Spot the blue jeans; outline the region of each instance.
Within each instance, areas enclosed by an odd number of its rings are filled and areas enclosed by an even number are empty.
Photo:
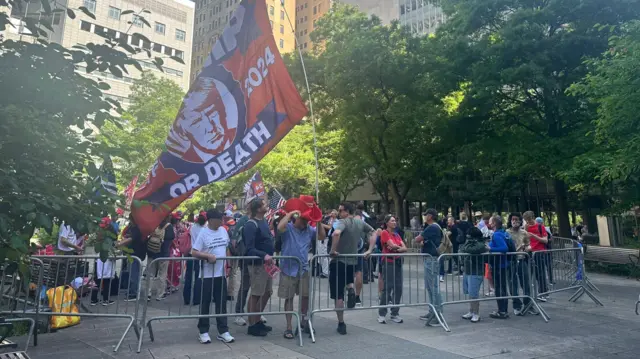
[[[129,281],[128,296],[132,298],[137,298],[139,290],[140,275],[141,271],[140,264],[138,261],[134,261],[130,263],[129,274]]]
[[[429,297],[430,303],[439,310],[441,310],[441,306],[442,300],[439,290],[439,286],[438,277],[439,267],[438,263],[437,258],[428,257],[424,259],[424,275],[425,287],[428,293]],[[432,310],[430,306],[430,313]]]

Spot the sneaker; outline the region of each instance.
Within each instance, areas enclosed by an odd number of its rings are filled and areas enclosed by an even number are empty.
[[[386,324],[386,317],[384,316],[378,316],[378,323],[382,324]]]
[[[520,310],[522,309],[514,309],[514,315],[518,316],[522,316],[525,314]]]
[[[360,296],[356,296],[355,303],[356,303],[355,306],[358,307],[362,307],[362,302]]]
[[[543,296],[541,296],[536,299],[541,302],[546,302],[548,301],[547,297]]]
[[[462,314],[462,318],[466,320],[470,320],[473,316],[474,314],[470,312],[467,313],[463,315]]]
[[[200,333],[199,336],[199,342],[202,344],[207,344],[211,343],[211,339],[208,333]]]
[[[495,312],[490,313],[490,317],[496,319],[505,319],[509,318],[509,317],[508,313],[504,312],[499,312],[493,311]]]
[[[428,315],[428,318],[426,323],[425,326],[432,327],[436,327],[440,326],[440,324],[437,319],[436,320],[435,314],[430,312]],[[435,324],[434,322],[435,319]]]
[[[246,326],[247,324],[247,322],[242,318],[244,317],[239,316],[235,318],[234,323],[239,326]]]
[[[147,300],[148,302],[151,301],[151,296],[149,296],[151,295],[147,296]]]
[[[391,315],[390,317],[391,321],[393,321],[395,323],[403,323],[403,319],[398,315]]]
[[[263,329],[263,330],[267,332],[271,332],[273,328],[270,326],[265,325],[262,321],[255,324],[256,325]]]
[[[473,323],[476,323],[480,321],[480,317],[479,315],[474,313],[471,319],[469,320]]]
[[[233,336],[231,336],[229,332],[225,332],[225,333],[217,335],[217,339],[225,343],[233,343],[235,340]]]
[[[265,324],[267,323],[267,321],[266,317],[262,316],[261,315],[260,320],[261,322]]]
[[[440,282],[444,282],[444,276],[439,276],[439,280]]]
[[[494,296],[495,292],[492,290],[488,291],[490,292],[485,293],[485,296]]]
[[[113,300],[109,300],[107,301],[103,301],[102,304],[104,306],[108,306],[113,304],[116,302]]]
[[[422,315],[418,318],[423,321],[426,321],[430,319],[431,313],[426,313],[428,314]]]
[[[123,300],[126,302],[132,302],[137,301],[137,297],[135,296],[128,296]]]
[[[533,307],[531,307],[527,312],[527,314],[534,315],[539,315],[540,313]]]
[[[100,301],[91,301],[90,304],[90,306],[95,306],[101,303]]]
[[[248,335],[262,337],[267,336],[268,332],[260,326],[259,327],[259,323],[256,324],[248,326],[248,332],[247,330]]]
[[[342,335],[346,335],[347,334],[346,325],[343,321],[342,323],[339,323],[337,328],[337,332]]]
[[[164,293],[160,296],[156,298],[156,301],[161,301],[167,298],[169,296],[166,292]]]
[[[355,291],[353,288],[349,288],[348,290],[347,301],[347,308],[354,308],[356,303],[356,298]]]

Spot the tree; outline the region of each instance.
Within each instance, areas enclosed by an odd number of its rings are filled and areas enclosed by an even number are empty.
[[[583,58],[597,56],[607,48],[608,33],[597,29],[595,24],[612,25],[609,29],[611,33],[618,33],[621,22],[638,17],[638,1],[616,0],[608,1],[606,6],[597,0],[536,1],[524,0],[446,0],[442,2],[449,19],[438,36],[459,82],[468,84],[460,109],[460,116],[468,118],[467,124],[479,130],[476,135],[487,138],[502,150],[504,162],[517,173],[529,173],[536,178],[554,179],[560,235],[570,236],[567,201],[567,186],[563,178],[563,171],[572,166],[573,159],[589,151],[593,146],[592,142],[585,140],[593,115],[583,98],[569,95],[567,91],[573,83],[581,80],[588,73]],[[493,162],[481,167],[502,166]]]
[[[363,172],[353,174],[366,173],[381,196],[385,196],[388,191],[395,205],[395,212],[403,218],[402,205],[408,193],[423,173],[432,169],[436,162],[424,154],[430,152],[436,153],[442,144],[437,136],[437,132],[444,117],[441,105],[434,95],[433,89],[423,85],[426,81],[419,83],[415,80],[423,71],[421,40],[414,38],[397,23],[384,27],[376,17],[369,18],[351,6],[337,5],[319,21],[312,37],[314,42],[324,42],[324,48],[310,68],[314,93],[322,93],[322,100],[317,113],[321,123],[327,123],[328,128],[342,130],[344,157],[358,161]]]
[[[176,82],[166,78],[160,78],[148,71],[144,71],[140,79],[135,80],[131,88],[130,101],[130,106],[122,116],[124,127],[108,123],[101,131],[100,138],[112,147],[118,149],[119,158],[114,161],[120,174],[120,185],[126,186],[133,177],[146,175],[153,164],[163,149],[167,134],[176,117],[184,96],[184,92]]]
[[[98,223],[101,217],[113,211],[116,197],[105,195],[97,195],[94,180],[99,174],[97,166],[101,159],[114,153],[112,148],[98,139],[95,134],[107,123],[118,126],[122,109],[118,101],[103,98],[103,90],[109,89],[109,84],[83,77],[78,71],[80,65],[86,68],[86,72],[107,71],[118,77],[128,72],[128,67],[143,69],[134,56],[143,50],[118,41],[114,35],[105,34],[105,43],[78,44],[69,49],[47,41],[52,16],[56,13],[65,13],[71,19],[76,18],[76,9],[89,17],[96,18],[84,7],[71,9],[52,1],[42,0],[40,9],[31,1],[30,14],[38,10],[38,18],[27,17],[22,20],[32,35],[22,35],[27,41],[1,40],[0,45],[0,80],[5,90],[0,98],[0,147],[2,151],[0,162],[0,263],[10,262],[6,274],[18,268],[24,275],[28,275],[29,241],[38,227],[52,230],[54,220],[66,222],[81,232],[99,232]],[[8,6],[19,9],[27,1],[13,0],[0,0],[0,32],[9,26]],[[111,237],[100,237],[104,239],[98,243],[99,250],[110,248]],[[106,255],[108,250],[102,250],[101,254]],[[153,59],[156,64],[163,60]]]
[[[595,120],[595,130],[589,138],[593,138],[597,147],[590,152],[576,159],[581,165],[568,174],[568,178],[574,183],[591,183],[584,180],[584,177],[597,180],[605,187],[614,186],[618,210],[626,210],[640,201],[640,161],[637,156],[640,139],[637,129],[640,123],[638,116],[640,112],[640,76],[637,70],[640,66],[640,21],[636,20],[622,25],[619,30],[619,34],[610,37],[608,49],[600,56],[590,59],[587,63],[591,71],[582,81],[574,85],[572,91],[573,95],[586,97],[597,109],[597,116]],[[613,29],[603,24],[596,29],[608,33]]]

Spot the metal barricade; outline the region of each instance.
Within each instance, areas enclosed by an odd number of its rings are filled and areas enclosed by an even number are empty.
[[[557,249],[537,251],[532,253],[532,273],[535,278],[534,283],[536,298],[543,298],[544,301],[550,294],[567,291],[576,291],[568,300],[574,302],[586,293],[597,305],[605,306],[591,291],[586,276],[583,255],[581,248],[573,248],[571,249]]]
[[[287,301],[276,292],[277,304],[273,298],[273,288],[280,289],[272,282],[271,293],[264,305],[264,309],[249,311],[253,297],[249,292],[251,287],[250,278],[253,274],[249,272],[254,269],[262,268],[263,264],[253,266],[251,262],[260,258],[248,256],[218,257],[215,264],[222,263],[223,268],[228,268],[229,275],[221,276],[226,280],[216,282],[214,278],[202,278],[206,261],[202,261],[193,257],[156,258],[147,265],[145,292],[149,296],[145,302],[140,323],[141,327],[137,352],[141,351],[144,328],[148,328],[151,341],[155,340],[152,323],[161,320],[173,320],[223,318],[243,316],[254,317],[262,316],[283,315],[295,317],[299,343],[302,347],[301,309],[303,305],[302,296],[298,294],[298,300],[294,299],[289,308],[286,308]],[[153,294],[158,292],[164,285],[158,288],[158,282],[164,283],[161,278],[168,267],[181,267],[180,283],[177,289],[182,295],[180,303],[174,303],[170,300],[164,301],[166,308],[161,309],[164,315],[149,315],[150,304],[153,299]],[[302,268],[302,262],[299,258],[291,256],[273,256],[274,261],[278,260],[281,267],[285,263],[295,262],[298,268]],[[239,274],[239,286],[233,285],[233,292],[228,289],[232,284],[227,282],[227,276],[232,283]],[[274,276],[272,281],[279,285],[283,277],[282,271],[279,276]],[[301,286],[303,275],[298,269],[297,283]],[[210,312],[210,307],[202,303],[214,304],[215,308],[214,314]],[[202,322],[202,326],[208,326],[209,322]],[[258,279],[268,282],[268,277]],[[227,310],[228,305],[236,310]]]
[[[12,334],[13,327],[13,323],[24,321],[29,322],[29,329],[27,335],[27,339],[25,345],[24,352],[28,351],[30,339],[34,332],[35,327],[36,323],[34,319],[30,318],[0,318],[0,327],[5,327],[9,328],[9,333],[5,333],[0,343],[0,348],[17,348],[17,344],[6,339],[8,337]]]
[[[534,299],[531,283],[531,260],[529,254],[524,252],[508,253],[486,253],[479,254],[457,253],[439,255],[438,262],[441,276],[440,291],[442,298],[442,306],[448,305],[470,303],[469,312],[462,317],[468,320],[480,320],[479,306],[482,301],[497,301],[498,307],[497,314],[504,318],[503,313],[508,315],[509,299],[513,302],[514,313],[520,315],[539,314],[546,323],[549,319],[547,314]],[[447,266],[445,261],[455,261],[464,274],[460,275],[443,273]],[[443,317],[443,327],[448,333],[450,329]]]
[[[394,255],[382,254],[372,254],[368,256],[361,254],[340,255],[333,257],[329,255],[315,255],[311,260],[312,264],[316,263],[325,258],[331,258],[329,278],[322,278],[310,277],[310,310],[308,320],[312,341],[315,342],[315,334],[313,328],[313,318],[317,313],[328,312],[335,312],[339,318],[347,311],[368,310],[377,309],[379,317],[386,317],[387,310],[391,310],[392,317],[398,315],[400,308],[409,307],[428,307],[430,312],[434,314],[433,319],[444,325],[437,301],[437,275],[434,279],[436,290],[428,290],[425,285],[424,269],[427,265],[433,274],[436,263],[436,259],[427,254],[415,253],[399,253]],[[364,265],[364,261],[377,261],[380,266],[378,282],[378,287],[369,284],[365,290],[362,270],[369,266]],[[351,295],[359,296],[360,302],[349,303]]]
[[[635,310],[636,315],[640,315],[640,296],[639,294],[639,298],[637,302],[636,301]]]
[[[141,275],[130,275],[128,282],[120,284],[116,277],[116,262],[128,262],[130,266],[143,267],[138,257],[120,256],[112,256],[105,262],[101,262],[98,255],[55,255],[53,256],[31,256],[30,278],[24,279],[15,273],[8,275],[2,274],[3,281],[0,285],[3,301],[1,314],[23,317],[33,317],[37,326],[39,316],[54,317],[72,317],[117,318],[128,319],[128,324],[120,339],[113,349],[117,352],[132,326],[137,336],[139,334],[136,320],[138,316],[139,289],[135,286],[141,282]],[[76,299],[74,304],[78,309],[78,313],[73,313],[64,295],[68,289],[74,290]],[[59,302],[60,309],[55,311],[54,304]],[[34,344],[37,345],[37,335],[34,335]],[[121,288],[127,292],[122,296],[120,292]],[[59,287],[64,287],[59,292],[55,289]]]

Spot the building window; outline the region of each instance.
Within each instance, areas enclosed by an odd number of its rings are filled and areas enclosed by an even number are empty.
[[[304,31],[304,35],[305,35],[309,32],[308,31],[306,28]]]
[[[83,0],[83,6],[87,8],[91,13],[95,14],[96,8],[96,0]]]
[[[282,25],[280,25],[280,33],[283,34],[284,34],[284,26]]]
[[[279,45],[281,49],[284,47],[284,40],[282,39],[279,40]]]
[[[175,53],[175,57],[182,59],[184,59],[184,52],[179,50],[176,50]]]
[[[304,16],[304,21],[308,21],[308,17],[306,16]]]
[[[58,11],[56,14],[55,12],[53,16],[53,20],[52,24],[55,25],[59,25],[61,22],[61,15]]]
[[[269,14],[272,15],[274,15],[274,6],[270,6],[269,10]]]
[[[316,20],[313,20],[313,28],[317,27],[316,26]]]
[[[153,51],[155,52],[162,53],[162,45],[157,43],[154,43],[153,46]]]
[[[81,21],[80,29],[84,31],[91,31],[91,23],[83,21]]]
[[[155,32],[161,34],[165,34],[166,27],[165,24],[160,23],[156,22],[155,25]]]
[[[400,14],[403,15],[405,14],[405,5],[400,5]]]
[[[109,6],[108,15],[108,17],[116,20],[120,20],[121,9]]]
[[[318,12],[321,12],[322,6],[322,4],[318,4]]]
[[[308,3],[305,3],[304,6],[305,9],[308,8]]]
[[[307,44],[305,41],[304,46],[305,50],[307,48]]]
[[[186,39],[186,32],[182,30],[176,29],[175,35],[175,39],[179,41],[185,41]]]
[[[139,27],[143,27],[143,23],[139,16],[138,15],[134,15],[133,19],[133,23],[134,25]]]
[[[315,5],[313,8],[313,14],[316,15],[317,13],[317,8]]]
[[[280,15],[280,19],[283,20],[285,19],[285,14],[283,10],[281,10]]]

